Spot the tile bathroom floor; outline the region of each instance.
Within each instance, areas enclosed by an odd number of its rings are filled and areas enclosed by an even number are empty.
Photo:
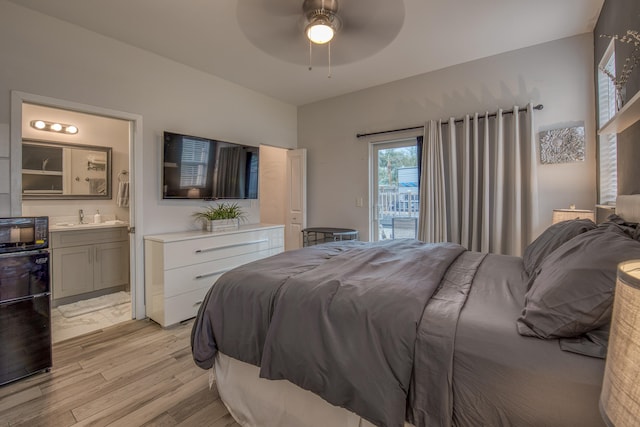
[[[69,318],[64,317],[57,308],[53,308],[51,313],[52,329],[52,342],[57,343],[75,337],[118,324],[132,319],[131,307],[131,303],[129,302]]]

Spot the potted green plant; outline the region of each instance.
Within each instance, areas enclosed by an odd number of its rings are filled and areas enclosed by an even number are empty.
[[[238,229],[240,220],[244,221],[245,217],[244,211],[242,209],[237,203],[227,203],[223,202],[215,205],[207,206],[202,211],[196,212],[192,215],[197,219],[203,222],[203,229],[213,232],[234,230]]]

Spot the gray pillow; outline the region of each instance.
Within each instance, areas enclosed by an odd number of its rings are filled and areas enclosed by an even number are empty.
[[[637,240],[640,240],[640,230],[638,227],[638,223],[628,222],[622,218],[615,214],[612,214],[607,217],[605,221],[599,224],[598,223],[598,227],[607,228],[613,225],[618,227],[622,230],[628,235]]]
[[[534,275],[546,257],[556,249],[571,239],[583,233],[596,228],[596,224],[591,219],[576,219],[557,223],[549,227],[525,249],[523,256],[523,261],[525,270],[529,276]]]
[[[589,332],[579,337],[569,338],[561,338],[559,342],[561,350],[575,353],[597,358],[605,359],[607,354],[610,324],[604,326]]]
[[[632,259],[640,259],[640,242],[631,238],[615,225],[604,228],[598,228],[574,237],[554,251],[542,262],[538,274],[526,295],[524,311],[517,322],[518,331],[522,335],[544,338],[567,337],[576,337],[603,326],[610,321],[617,266],[620,262]]]

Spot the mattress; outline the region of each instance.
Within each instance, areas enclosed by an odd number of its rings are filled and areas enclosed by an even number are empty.
[[[522,270],[522,258],[489,254],[478,270],[467,302],[460,316],[456,336],[453,383],[454,397],[454,425],[465,426],[490,425],[515,426],[605,426],[597,408],[605,363],[604,359],[590,357],[560,350],[559,339],[546,340],[518,335],[516,320],[521,314],[527,287],[527,276]]]
[[[230,357],[222,353],[218,353],[214,366],[216,382],[221,399],[235,420],[244,427],[255,427],[374,427],[374,425],[351,411],[330,404],[312,392],[305,390],[286,380],[269,380],[259,377],[259,368],[255,366]],[[410,423],[405,423],[405,427],[412,427]]]

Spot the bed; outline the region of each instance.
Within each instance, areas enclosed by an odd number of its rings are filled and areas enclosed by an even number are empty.
[[[475,253],[450,243],[428,245],[410,239],[378,243],[338,242],[291,251],[236,268],[222,276],[210,289],[194,323],[191,340],[194,362],[204,369],[214,369],[219,395],[234,418],[243,426],[475,426],[603,426],[598,407],[617,264],[623,260],[640,258],[640,195],[618,197],[617,214],[598,226],[587,220],[575,220],[553,225],[532,243],[522,257]]]

